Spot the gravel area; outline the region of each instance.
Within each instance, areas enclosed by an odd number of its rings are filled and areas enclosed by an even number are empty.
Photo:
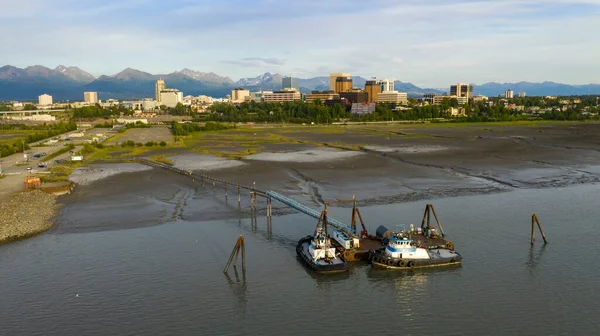
[[[52,219],[56,213],[58,206],[56,202],[56,196],[51,195],[39,190],[20,193],[14,196],[7,201],[0,204],[0,244],[12,241],[23,239],[49,230],[53,225]]]

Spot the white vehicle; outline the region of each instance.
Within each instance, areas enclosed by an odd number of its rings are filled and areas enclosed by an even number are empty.
[[[71,161],[83,161],[83,156],[71,156]]]

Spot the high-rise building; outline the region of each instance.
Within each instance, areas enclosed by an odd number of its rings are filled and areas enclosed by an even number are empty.
[[[368,102],[376,102],[378,94],[382,92],[382,87],[378,80],[367,80],[365,86],[365,92],[367,93],[368,97]]]
[[[385,91],[378,94],[378,98],[377,102],[380,103],[392,103],[401,104],[405,105],[408,104],[408,100],[407,93],[403,92],[393,91]]]
[[[336,79],[335,92],[338,93],[345,92],[351,90],[353,85],[352,79],[348,77],[337,77]]]
[[[232,90],[231,97],[231,102],[234,103],[241,103],[245,101],[247,96],[248,98],[250,95],[250,91],[246,89],[240,88],[236,88]]]
[[[341,91],[337,91],[336,88],[336,82],[338,78],[345,78],[351,80],[351,75],[348,73],[331,73],[330,76],[329,84],[330,90],[335,91],[339,93]]]
[[[97,92],[84,92],[84,102],[90,104],[94,104],[98,103],[98,99]]]
[[[507,99],[512,99],[514,96],[514,92],[510,89],[508,89],[505,93],[504,97]]]
[[[526,97],[526,92],[522,91],[521,90],[518,94],[518,98],[519,97],[521,98]]]
[[[474,87],[470,85],[463,83],[459,83],[456,85],[451,85],[450,90],[450,95],[452,96],[461,97],[465,97],[469,99],[473,97]]]
[[[45,106],[54,104],[53,103],[53,101],[52,96],[51,96],[47,94],[43,94],[38,97],[38,101],[39,105]]]
[[[165,80],[159,79],[155,84],[155,97],[156,101],[160,103],[161,101],[161,92],[166,89],[166,85],[164,81]]]
[[[394,85],[394,81],[392,80],[384,79],[382,80],[378,80],[378,82],[381,86],[381,91],[384,92],[388,92],[395,91]]]
[[[299,86],[297,78],[289,77],[283,77],[282,80],[282,89],[295,89],[299,90]]]
[[[163,105],[167,107],[173,107],[177,106],[178,103],[182,103],[183,101],[183,93],[176,89],[168,89],[166,88],[161,91],[159,95],[159,99],[160,105]]]

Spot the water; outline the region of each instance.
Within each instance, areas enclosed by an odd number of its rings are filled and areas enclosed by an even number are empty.
[[[273,217],[273,232],[268,233],[265,218],[258,217],[255,228],[250,218],[239,219],[233,203],[230,219],[193,222],[178,219],[163,225],[114,230],[70,230],[68,223],[38,237],[0,247],[0,335],[148,335],[152,334],[237,335],[292,335],[321,334],[362,335],[375,332],[408,335],[482,335],[486,334],[553,335],[600,334],[596,308],[600,300],[598,263],[600,232],[598,224],[600,185],[582,185],[558,189],[525,190],[489,195],[432,200],[448,235],[464,258],[464,266],[437,270],[399,272],[372,269],[368,264],[353,264],[349,274],[322,276],[312,274],[295,257],[294,245],[300,237],[312,232],[316,222],[307,216],[298,214]],[[381,222],[394,229],[394,222],[419,224],[426,202],[368,207],[360,209],[372,233]],[[244,235],[247,248],[247,271],[245,275],[222,271],[239,233]],[[538,232],[535,247],[529,245],[530,215],[537,213],[550,242],[545,247]],[[65,216],[78,215],[78,221],[85,221],[86,203],[65,208]],[[199,192],[185,207],[216,201],[210,192]],[[332,209],[333,215],[341,219],[349,217],[349,209]],[[119,201],[116,197],[113,204],[116,210]],[[111,205],[104,200],[108,212]]]

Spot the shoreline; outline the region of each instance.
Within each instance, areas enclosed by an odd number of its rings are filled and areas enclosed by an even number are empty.
[[[0,205],[0,245],[29,238],[47,231],[55,226],[53,219],[58,213],[60,206],[57,201],[57,196],[52,195],[39,190],[21,192],[11,197]]]

